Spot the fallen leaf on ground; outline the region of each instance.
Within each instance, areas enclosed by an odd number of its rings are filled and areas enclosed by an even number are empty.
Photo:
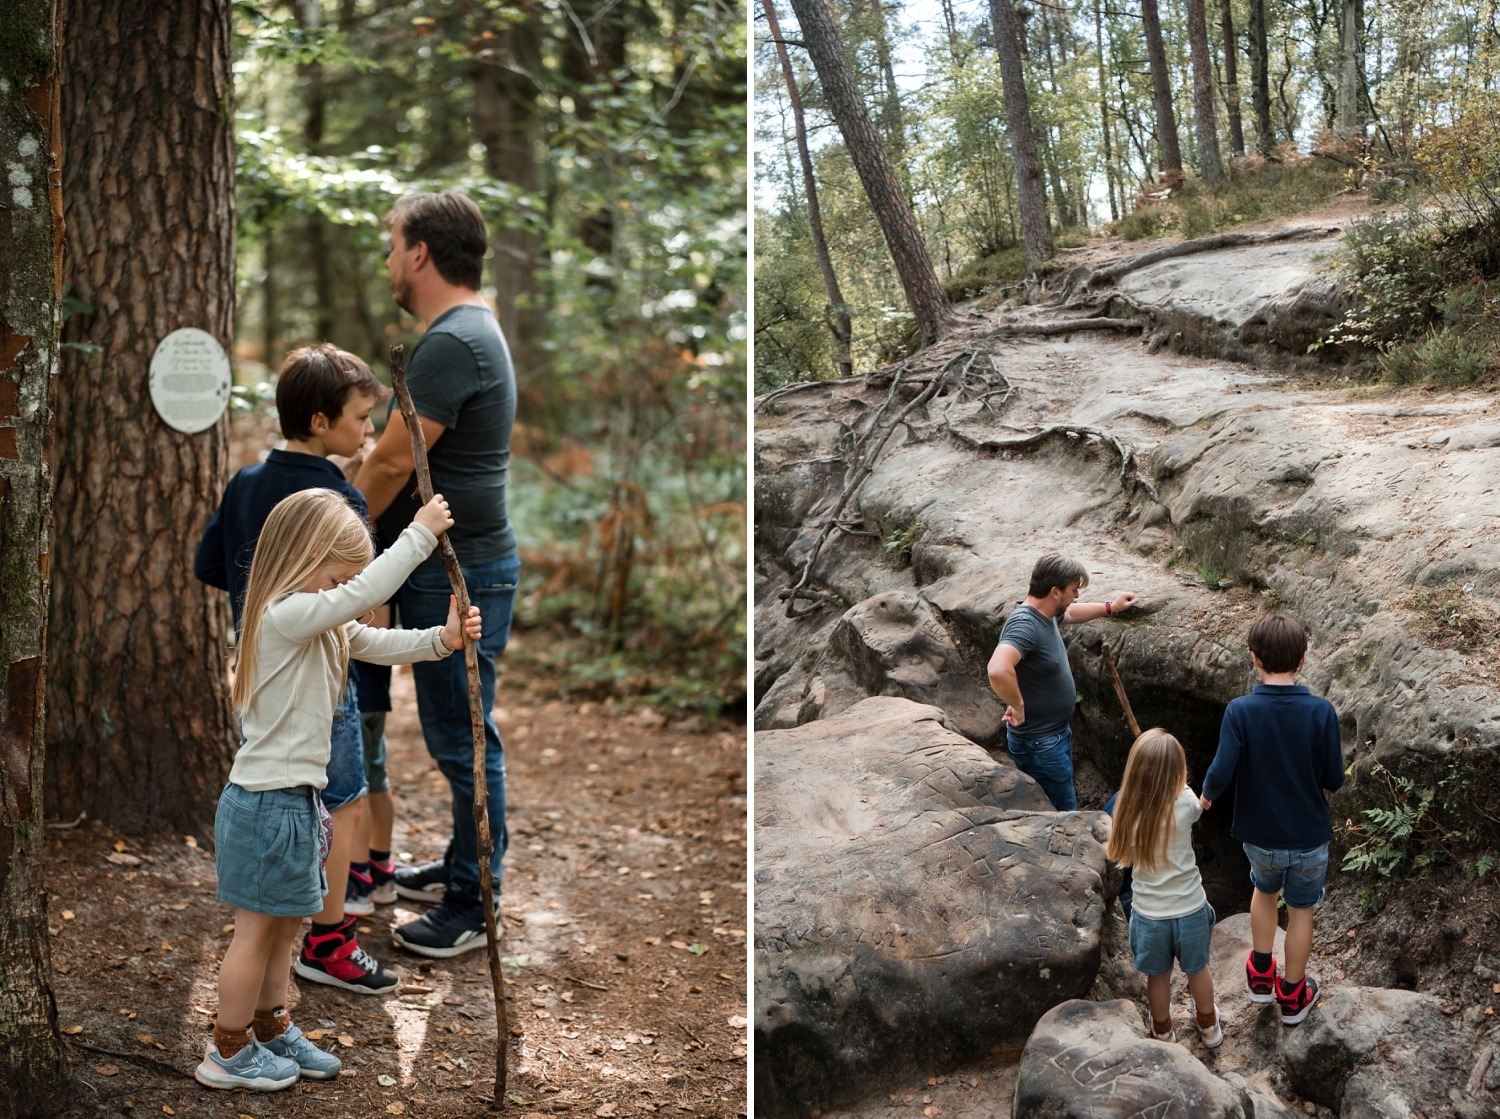
[[[137,1040],[140,1044],[147,1045],[151,1045],[155,1044],[155,1040],[151,1034],[143,1034],[137,1036]]]
[[[594,1115],[600,1119],[611,1119],[616,1113],[616,1105],[612,1102],[603,1105],[595,1111]]]
[[[337,1039],[340,1045],[347,1048],[351,1048],[355,1045],[355,1041],[351,1034],[340,1034]]]
[[[175,1111],[168,1105],[162,1105],[162,1110],[165,1114],[170,1115],[176,1115]]]
[[[63,920],[71,920],[75,919],[75,913],[71,910],[65,909],[60,912]]]
[[[115,865],[136,866],[141,865],[141,860],[135,856],[117,851],[107,856],[105,860]]]
[[[190,848],[197,848],[198,844],[196,839],[193,835],[184,836],[184,844]]]
[[[307,1031],[303,1034],[308,1040],[316,1042],[322,1040],[326,1035],[326,1031],[319,1029]]]
[[[117,1066],[112,1064],[107,1064],[100,1066],[95,1066],[95,1071],[104,1076],[112,1076],[117,1075],[119,1070]]]
[[[72,1025],[62,1028],[61,1032],[72,1035],[80,1033],[83,1028],[81,1025]]]
[[[386,1074],[378,1074],[377,1081],[381,1086],[388,1087],[395,1086],[397,1082],[395,1078]]]
[[[740,1029],[744,1028],[748,1025],[748,1021],[746,1017],[739,1015],[735,1015],[728,1018],[727,1022],[729,1026],[736,1029]]]
[[[405,1105],[398,1101],[387,1105],[385,1110],[388,1114],[397,1115],[403,1114],[405,1110]]]

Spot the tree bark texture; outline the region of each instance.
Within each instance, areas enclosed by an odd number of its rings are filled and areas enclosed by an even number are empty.
[[[1268,42],[1265,8],[1265,0],[1250,0],[1247,45],[1251,68],[1252,102],[1257,132],[1257,149],[1262,156],[1269,156],[1273,145],[1270,109]]]
[[[783,74],[793,115],[795,137],[808,209],[809,231],[829,302],[828,322],[834,343],[834,363],[839,377],[848,377],[853,373],[851,352],[852,326],[849,311],[833,268],[822,221],[813,163],[808,143],[804,113],[799,87],[781,31],[772,0],[762,0],[762,6]]]
[[[43,866],[45,837],[43,815],[44,705],[52,467],[63,229],[59,171],[58,82],[54,18],[50,0],[16,0],[0,27],[0,149],[7,153],[8,179],[0,200],[0,245],[4,245],[4,264],[0,271],[0,906],[0,1118],[53,1114],[66,1101],[66,1077],[51,987]]]
[[[852,77],[844,49],[824,0],[792,0],[802,37],[820,79],[825,103],[837,124],[875,216],[886,239],[898,277],[917,322],[921,346],[931,345],[943,336],[949,319],[949,306],[914,217]]]
[[[1218,141],[1213,83],[1213,71],[1207,35],[1206,10],[1205,0],[1187,0],[1187,23],[1194,84],[1193,92],[1195,127],[1200,174],[1206,183],[1215,184],[1223,179],[1223,170]]]
[[[1103,40],[1102,5],[1100,0],[1094,0],[1093,12],[1094,16],[1096,55],[1098,71],[1099,105],[1102,147],[1102,160],[1105,170],[1108,201],[1111,222],[1118,221],[1121,215],[1116,195],[1120,193],[1112,148],[1112,124],[1108,101],[1107,66]]]
[[[1164,171],[1183,171],[1177,125],[1173,105],[1170,76],[1161,29],[1157,0],[1141,0],[1141,10],[1149,63],[1152,77],[1159,143]]]
[[[234,153],[229,0],[159,0],[150,4],[99,5],[93,0],[60,0],[68,253],[65,276],[94,313],[68,322],[66,337],[103,348],[100,353],[65,352],[59,393],[48,734],[50,807],[70,817],[82,811],[124,831],[207,831],[238,737],[225,680],[228,601],[192,578],[194,550],[227,482],[228,417],[198,435],[181,434],[163,423],[149,401],[149,362],[159,342],[174,329],[196,326],[231,348],[234,293]]]
[[[524,22],[498,31],[495,44],[476,55],[474,133],[484,148],[486,172],[494,179],[511,183],[527,193],[535,193],[539,186],[537,152],[539,119],[537,75],[543,67],[537,24],[537,12]],[[496,311],[512,355],[519,392],[530,409],[541,410],[548,393],[544,370],[533,340],[541,334],[542,297],[537,275],[543,252],[540,236],[524,228],[498,225],[491,232],[492,259],[489,276],[494,286]]]
[[[1246,151],[1243,133],[1238,76],[1237,42],[1235,36],[1232,8],[1232,0],[1220,0],[1221,29],[1224,46],[1224,95],[1227,108],[1232,155],[1243,156]]]
[[[1343,0],[1340,41],[1340,78],[1338,96],[1338,131],[1345,136],[1356,136],[1361,132],[1360,103],[1362,85],[1363,51],[1362,5],[1356,0]]]
[[[1053,250],[1047,213],[1045,187],[1031,117],[1021,57],[1021,31],[1013,0],[990,0],[991,16],[1001,74],[1002,88],[1017,183],[1023,249],[1028,267],[1052,257]]]

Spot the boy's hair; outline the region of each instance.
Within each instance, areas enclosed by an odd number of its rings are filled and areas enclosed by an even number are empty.
[[[1248,648],[1260,660],[1262,668],[1269,673],[1284,673],[1298,671],[1307,648],[1307,637],[1302,625],[1293,617],[1277,614],[1262,615],[1253,625],[1248,636]]]
[[[1165,854],[1175,828],[1173,805],[1186,783],[1187,767],[1185,752],[1177,739],[1160,727],[1142,732],[1129,753],[1113,817],[1111,834],[1107,849],[1108,857],[1122,867],[1135,866],[1148,872],[1154,871]]]
[[[1037,562],[1031,574],[1028,595],[1037,598],[1045,598],[1053,588],[1064,589],[1076,581],[1081,588],[1087,586],[1089,581],[1088,574],[1082,564],[1059,554],[1053,553],[1042,556]]]
[[[356,393],[379,399],[384,393],[383,387],[362,359],[331,344],[325,343],[315,346],[304,346],[290,352],[282,365],[276,384],[276,403],[282,435],[287,439],[306,440],[312,436],[311,424],[314,416],[321,413],[332,423],[340,417],[350,397]]]
[[[235,706],[243,712],[254,689],[260,623],[268,606],[282,596],[295,591],[311,579],[320,567],[331,562],[362,570],[374,557],[374,547],[367,524],[343,496],[333,490],[317,488],[296,492],[281,500],[269,514],[256,544],[250,570],[238,643],[238,665],[231,694]],[[342,627],[334,629],[342,658],[347,664],[348,650]]]
[[[484,219],[477,205],[464,194],[452,190],[439,193],[419,193],[406,195],[399,199],[383,221],[388,230],[399,221],[406,246],[410,247],[420,242],[426,244],[432,261],[440,276],[448,283],[476,291],[481,287],[483,262],[488,246]]]

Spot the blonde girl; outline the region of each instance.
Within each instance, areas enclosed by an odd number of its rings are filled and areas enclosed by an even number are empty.
[[[319,913],[328,888],[323,869],[331,830],[317,792],[325,785],[333,713],[344,686],[350,656],[386,665],[442,658],[480,634],[479,610],[472,608],[461,629],[454,603],[445,626],[422,630],[372,629],[355,620],[389,599],[410,572],[428,556],[453,521],[440,494],[423,507],[392,547],[372,563],[373,546],[367,525],[341,495],[328,489],[309,489],[288,496],[272,510],[261,532],[250,570],[232,696],[241,717],[242,740],[217,809],[215,831],[218,898],[235,908],[234,934],[221,966],[215,1035],[194,1075],[205,1086],[270,1091],[289,1087],[301,1077],[326,1080],[339,1074],[340,1059],[314,1046],[291,1021],[285,1007],[292,943],[302,918]]]
[[[1215,1049],[1224,1039],[1214,1001],[1213,981],[1208,967],[1212,929],[1217,917],[1206,898],[1192,848],[1191,827],[1203,812],[1197,796],[1188,788],[1186,756],[1179,740],[1160,728],[1144,731],[1131,748],[1113,818],[1108,854],[1115,863],[1133,870],[1133,898],[1129,929],[1135,967],[1147,976],[1147,994],[1155,1039],[1175,1042],[1170,1009],[1171,977],[1174,960],[1183,968],[1195,1005],[1196,1023],[1205,1046]]]

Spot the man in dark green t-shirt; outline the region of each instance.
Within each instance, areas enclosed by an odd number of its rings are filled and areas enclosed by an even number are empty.
[[[516,539],[508,518],[506,488],[516,401],[514,376],[507,343],[492,311],[479,292],[488,238],[480,211],[468,197],[452,192],[403,196],[386,219],[390,244],[387,266],[395,302],[427,325],[407,365],[407,381],[425,439],[434,488],[448,500],[455,522],[449,533],[473,603],[480,608],[483,624],[478,659],[485,724],[488,813],[495,846],[488,870],[498,899],[506,844],[504,748],[491,716],[496,682],[495,660],[508,640],[519,564]],[[463,659],[449,658],[414,671],[419,714],[428,750],[449,782],[453,797],[453,836],[441,861],[395,870],[396,892],[411,899],[439,902],[427,914],[392,931],[396,944],[423,955],[444,958],[484,946],[485,934],[474,819],[473,748]],[[418,506],[410,439],[403,415],[393,407],[387,427],[356,478],[383,541],[398,536]],[[438,612],[446,618],[450,586],[437,553],[410,576],[395,599],[402,626],[425,627]]]

